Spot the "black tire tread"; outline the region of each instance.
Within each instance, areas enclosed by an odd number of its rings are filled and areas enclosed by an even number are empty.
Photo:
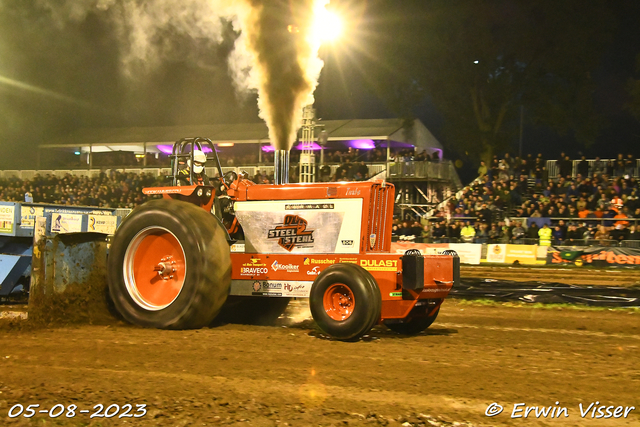
[[[356,341],[368,332],[380,320],[381,306],[382,308],[381,294],[377,283],[371,274],[363,268],[355,264],[347,263],[339,263],[331,266],[324,270],[316,279],[312,288],[309,302],[313,318],[321,329],[333,337],[340,340],[347,341]],[[341,282],[348,286],[348,281],[357,280],[361,281],[367,295],[368,303],[366,306],[366,315],[361,323],[352,325],[351,329],[345,329],[339,326],[337,321],[328,319],[323,307],[322,299],[324,292],[319,284],[334,277],[338,278],[341,276],[347,280],[337,280],[333,283]],[[356,299],[356,309],[358,309],[358,299]],[[364,302],[360,300],[360,308]],[[356,315],[355,311],[352,316]],[[348,318],[345,322],[349,322]]]
[[[110,293],[116,307],[127,321],[139,325],[167,329],[192,329],[208,326],[220,310],[227,297],[230,283],[231,263],[226,234],[218,222],[212,215],[201,208],[190,203],[174,200],[158,199],[147,202],[136,209],[124,219],[113,238],[108,263],[108,276]],[[208,266],[213,268],[203,268],[198,273],[191,295],[184,295],[188,300],[184,309],[178,314],[162,320],[160,315],[153,315],[138,307],[136,303],[131,301],[127,291],[123,287],[122,264],[127,247],[134,235],[146,226],[157,225],[158,222],[174,224],[187,239],[181,242],[187,258],[192,257],[191,268],[195,265]]]

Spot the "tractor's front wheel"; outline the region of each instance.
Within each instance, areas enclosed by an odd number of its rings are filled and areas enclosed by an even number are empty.
[[[356,340],[366,333],[379,321],[381,312],[381,293],[375,280],[371,274],[358,265],[346,263],[332,265],[321,272],[312,285],[309,302],[313,318],[320,328],[329,335],[339,340],[350,341]]]
[[[186,202],[162,199],[148,202],[135,210],[126,218],[113,237],[108,260],[108,278],[110,295],[118,312],[128,321],[141,326],[171,329],[184,329],[197,328],[209,325],[224,303],[229,291],[231,265],[229,249],[224,230],[216,218],[201,208]]]

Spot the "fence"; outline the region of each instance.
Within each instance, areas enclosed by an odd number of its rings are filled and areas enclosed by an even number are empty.
[[[549,179],[554,178],[558,175],[559,169],[557,164],[557,160],[548,160],[546,163],[547,172]],[[574,179],[577,175],[578,165],[581,160],[572,160],[572,176]],[[632,175],[638,177],[640,169],[640,159],[637,159],[635,167],[631,174]],[[601,159],[602,164],[605,165],[605,169],[607,169],[607,165],[611,162],[615,162],[617,159]],[[593,160],[587,160],[589,166],[590,176],[593,172],[593,166],[596,160],[592,159]],[[614,171],[609,171],[609,175],[614,175]]]
[[[0,178],[8,179],[13,178],[24,180],[29,180],[34,178],[37,173],[42,176],[51,175],[61,178],[66,175],[96,177],[105,170],[121,170],[126,173],[134,173],[136,174],[145,173],[160,177],[171,175],[171,167],[147,167],[144,168],[73,169],[57,170],[8,170],[0,171]],[[253,177],[259,172],[272,175],[274,171],[274,166],[260,165],[244,165],[246,166],[228,167],[230,166],[222,167],[223,174],[231,170],[237,173],[244,171],[248,173],[250,177]],[[386,177],[380,173],[387,171],[386,163],[372,163],[367,165],[369,176],[373,177],[377,175],[380,178]],[[217,176],[217,169],[213,167],[208,167],[204,170],[209,177]],[[456,174],[445,174],[439,173],[429,177],[436,180],[440,176],[449,176],[460,181]],[[338,164],[331,164],[331,177],[335,174],[340,165]],[[445,165],[433,164],[442,168],[446,169]],[[421,170],[423,166],[421,165],[416,167]],[[415,163],[424,163],[422,162],[412,162]]]
[[[466,243],[489,244],[506,244],[529,245],[540,245],[540,238],[526,238],[516,239],[501,237],[503,238],[475,237],[470,240],[454,237],[427,237],[429,238],[420,237],[392,236],[392,242],[406,242],[435,244],[442,243]],[[584,246],[617,247],[640,248],[640,240],[624,240],[620,241],[607,239],[566,239],[562,240],[552,239],[550,245],[553,246]]]
[[[388,174],[389,178],[412,178],[410,179],[420,178],[452,181],[457,189],[462,186],[460,180],[453,164],[451,161],[434,162],[428,161],[410,161],[408,162],[388,162]]]

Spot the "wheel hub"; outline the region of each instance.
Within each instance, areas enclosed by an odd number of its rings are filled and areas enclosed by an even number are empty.
[[[141,230],[131,241],[124,257],[123,270],[126,288],[134,302],[146,310],[155,311],[168,307],[179,295],[184,285],[186,273],[186,259],[185,252],[180,242],[172,232],[162,227],[153,226]]]
[[[355,308],[355,301],[354,294],[348,286],[340,283],[337,283],[330,286],[325,292],[323,298],[323,305],[326,312],[329,317],[334,320],[341,321],[348,319],[352,314]]]
[[[154,267],[154,271],[157,271],[160,277],[164,280],[174,279],[174,273],[177,273],[176,262],[170,254],[169,256],[163,257],[156,267]]]

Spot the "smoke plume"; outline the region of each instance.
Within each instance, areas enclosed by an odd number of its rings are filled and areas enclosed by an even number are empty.
[[[222,44],[225,29],[230,22],[237,36],[233,50],[228,58],[228,68],[238,94],[257,92],[260,116],[267,124],[272,145],[277,149],[290,149],[300,126],[303,106],[313,103],[313,95],[323,64],[317,55],[320,44],[314,27],[316,14],[328,4],[328,0],[73,0],[35,0],[41,8],[47,10],[58,26],[63,27],[69,22],[80,22],[95,14],[109,21],[119,38],[123,73],[132,79],[142,78],[145,72],[167,59],[181,59],[185,54],[184,45],[174,40],[186,38],[204,46]]]
[[[270,1],[264,0],[246,0],[249,7],[248,12],[241,17],[243,34],[236,45],[237,49],[242,42],[247,51],[251,53],[254,65],[250,73],[248,86],[257,86],[260,115],[268,125],[271,143],[278,150],[289,150],[295,139],[301,121],[303,105],[313,104],[313,95],[323,63],[317,57],[320,42],[315,35],[314,20],[319,8],[323,8],[329,0]],[[243,52],[241,47],[237,52]]]

